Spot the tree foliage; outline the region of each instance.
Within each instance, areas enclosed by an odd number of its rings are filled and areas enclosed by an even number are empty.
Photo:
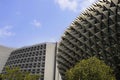
[[[38,80],[40,77],[40,75],[31,74],[28,72],[24,72],[19,69],[21,68],[16,67],[12,68],[8,67],[6,67],[6,73],[5,74],[1,74],[1,76],[2,80]]]
[[[2,74],[0,74],[0,80],[2,80]]]
[[[30,74],[26,75],[26,76],[24,80],[38,80],[40,76],[39,75],[35,75]]]
[[[66,80],[115,80],[114,73],[113,75],[113,70],[102,61],[98,59],[95,57],[90,57],[92,58],[82,60],[78,63],[72,68],[66,72]]]

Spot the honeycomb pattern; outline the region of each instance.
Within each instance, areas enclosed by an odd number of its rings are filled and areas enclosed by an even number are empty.
[[[5,67],[8,66],[11,68],[14,67],[20,67],[21,69],[21,71],[28,72],[30,72],[32,74],[38,74],[42,76],[39,80],[44,80],[45,65],[46,51],[46,44],[42,43],[44,44],[39,44],[31,46],[20,48],[13,51],[11,53],[3,69],[2,73],[4,74],[5,72]]]
[[[82,13],[76,18],[65,32],[59,44],[57,58],[59,71],[61,75],[63,80],[65,80],[65,72],[72,67],[80,60],[88,58],[94,56],[98,57],[100,59],[106,61],[104,62],[113,68],[114,68],[116,77],[117,79],[118,80],[120,79],[120,0],[100,0],[98,1],[90,6],[90,7],[86,9],[86,11]]]

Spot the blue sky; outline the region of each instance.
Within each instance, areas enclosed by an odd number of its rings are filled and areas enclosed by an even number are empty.
[[[64,32],[64,31],[70,24],[81,12],[82,11],[92,3],[96,0],[0,0],[0,45],[2,45],[10,47],[21,47],[23,46],[36,44],[44,42],[52,42],[59,41],[60,39],[60,38]]]

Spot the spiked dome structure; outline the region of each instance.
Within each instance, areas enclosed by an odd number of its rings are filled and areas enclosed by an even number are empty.
[[[62,40],[60,41],[58,49],[58,53],[57,58],[59,71],[61,75],[63,80],[65,80],[65,72],[72,67],[80,60],[88,58],[94,56],[98,57],[100,59],[105,61],[105,63],[113,68],[116,76],[116,79],[119,80],[120,78],[120,0],[99,0],[99,1],[95,3],[79,16],[76,18],[65,32],[63,36],[62,35]]]

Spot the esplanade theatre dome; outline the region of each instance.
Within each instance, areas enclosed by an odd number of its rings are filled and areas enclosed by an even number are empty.
[[[65,80],[64,75],[65,77],[65,72],[72,67],[79,61],[90,57],[95,56],[102,60],[104,60],[107,65],[111,66],[114,70],[115,75],[117,80],[120,80],[120,0],[100,0],[93,4],[82,13],[71,23],[69,27],[64,33],[64,34],[61,38],[61,40],[58,47],[58,53],[57,58],[59,71],[61,75],[63,80]]]

